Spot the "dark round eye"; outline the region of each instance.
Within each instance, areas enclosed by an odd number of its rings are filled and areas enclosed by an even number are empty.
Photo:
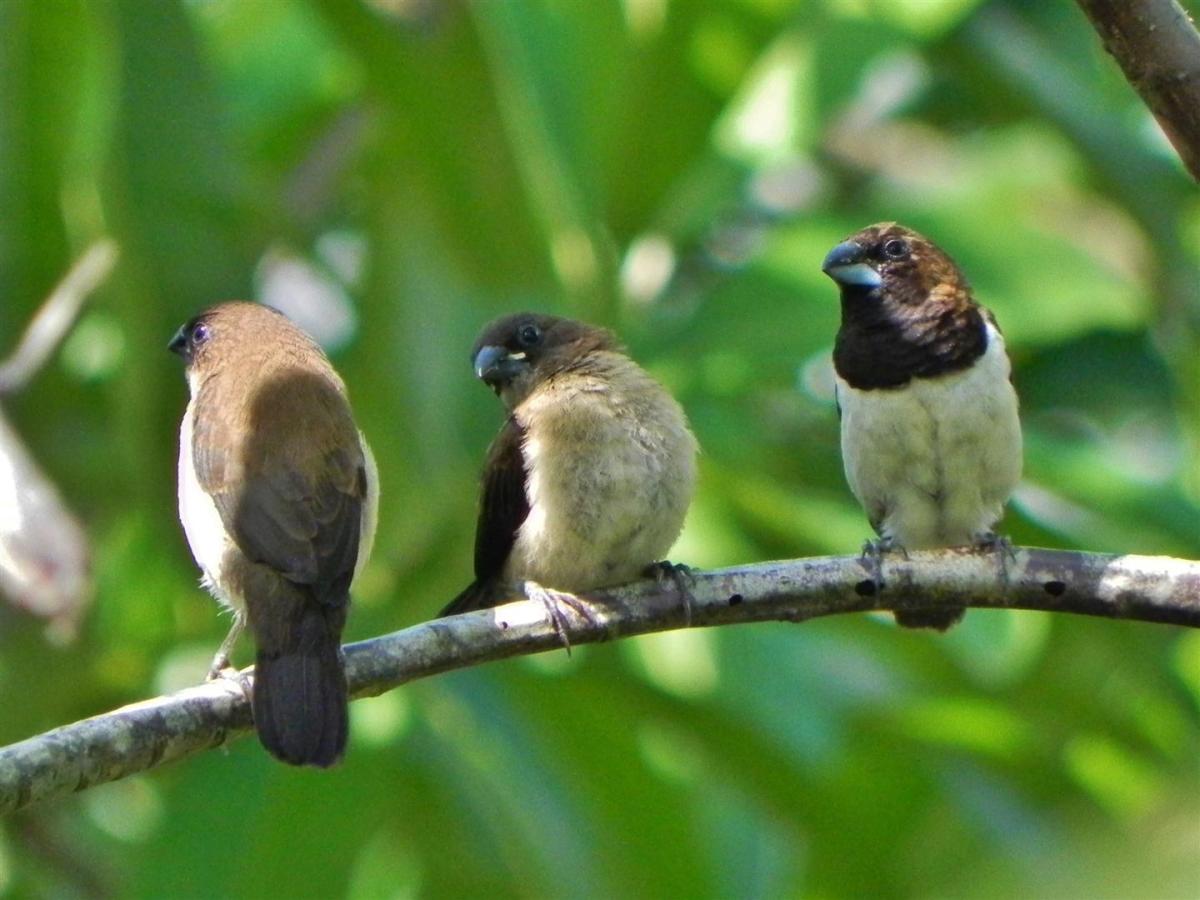
[[[520,345],[528,348],[536,345],[542,340],[542,331],[537,325],[531,324],[521,325],[517,332],[517,338]]]
[[[194,348],[203,344],[210,338],[210,330],[207,324],[203,322],[197,322],[192,328],[189,337],[190,343]]]
[[[891,259],[899,259],[905,257],[909,252],[909,246],[905,240],[897,238],[893,238],[885,242],[883,249],[884,255]]]

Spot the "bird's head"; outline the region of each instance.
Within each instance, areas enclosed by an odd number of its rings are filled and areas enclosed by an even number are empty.
[[[914,306],[939,296],[949,300],[955,294],[969,296],[969,285],[952,259],[931,241],[911,229],[889,222],[869,226],[835,246],[825,258],[821,269],[840,286],[844,301],[884,296],[900,306]]]
[[[168,344],[168,349],[184,359],[189,382],[194,387],[206,376],[233,366],[246,366],[245,373],[250,376],[262,368],[288,361],[301,361],[323,369],[329,367],[323,351],[307,334],[277,310],[257,303],[235,301],[216,305],[195,316],[182,325]]]
[[[570,319],[527,312],[508,316],[494,321],[485,327],[473,347],[471,357],[476,376],[494,390],[511,410],[540,384],[560,372],[568,370],[595,351],[620,349],[614,336],[605,329]]]

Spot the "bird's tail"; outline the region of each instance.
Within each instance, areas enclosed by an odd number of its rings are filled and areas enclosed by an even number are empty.
[[[260,741],[273,756],[288,764],[327,767],[337,762],[344,752],[348,737],[348,695],[340,644],[340,637],[345,618],[345,606],[331,607],[306,599],[294,609],[285,627],[270,630],[271,634],[256,634],[258,644],[252,705],[254,718]]]
[[[478,581],[473,582],[439,612],[437,617],[445,617],[466,612],[488,608],[497,605],[505,596],[505,591],[494,580]]]
[[[901,610],[894,611],[895,618],[898,624],[907,628],[926,628],[944,632],[962,620],[966,611],[966,607],[942,607],[936,608]]]

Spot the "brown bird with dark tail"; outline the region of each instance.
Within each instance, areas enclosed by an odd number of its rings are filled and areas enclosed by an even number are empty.
[[[560,600],[574,606],[571,596],[560,594],[617,585],[670,566],[661,562],[680,533],[695,485],[697,444],[678,402],[624,353],[610,331],[565,318],[523,312],[491,322],[476,341],[471,356],[476,375],[496,392],[510,413],[489,451],[485,465],[475,547],[475,581],[441,612],[443,616],[496,605],[519,591],[544,602],[557,628],[564,634],[554,608]]]
[[[185,360],[191,398],[181,425],[178,481],[180,517],[206,587],[234,614],[234,625],[213,662],[210,678],[226,667],[236,638],[248,621],[257,649],[252,708],[260,741],[274,757],[291,764],[327,767],[342,757],[348,737],[348,697],[340,645],[348,609],[350,585],[368,556],[375,530],[378,482],[372,454],[354,422],[344,385],[318,346],[280,313],[258,304],[235,302],[216,306],[185,323],[168,346]]]
[[[822,270],[840,286],[842,318],[834,349],[836,392],[841,418],[841,443],[847,481],[880,539],[872,548],[878,569],[879,554],[889,549],[920,549],[972,545],[1004,548],[993,530],[1022,472],[1022,441],[1017,399],[1003,337],[991,313],[976,302],[966,279],[949,256],[923,236],[892,222],[869,226],[830,250]],[[962,618],[964,608],[952,606],[896,612],[901,625],[945,630]]]

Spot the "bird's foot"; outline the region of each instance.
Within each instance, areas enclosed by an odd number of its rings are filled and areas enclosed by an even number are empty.
[[[643,572],[646,577],[653,577],[661,585],[668,580],[673,583],[681,599],[686,625],[691,627],[692,621],[693,599],[691,589],[696,582],[691,568],[685,564],[671,562],[666,559],[649,564]]]
[[[231,665],[227,657],[223,660],[215,658],[206,678],[206,682],[221,681],[231,682],[240,688],[247,702],[252,702],[252,689],[250,679],[238,669]]]
[[[1007,536],[990,531],[977,535],[974,542],[975,548],[986,551],[1002,552],[1014,562],[1017,558],[1015,549],[1011,541]]]
[[[206,675],[206,681],[211,681],[223,678],[229,678],[231,672],[235,673],[239,670],[232,665],[229,654],[222,648],[214,657]]]
[[[881,537],[877,539],[865,541],[860,554],[860,562],[871,574],[876,586],[876,593],[883,591],[884,583],[882,566],[884,555],[889,552],[900,552],[906,560],[909,557],[905,548],[890,537]]]
[[[568,622],[564,607],[568,608],[593,625],[598,625],[599,621],[585,600],[574,594],[545,587],[533,581],[527,580],[522,583],[522,590],[527,599],[541,602],[546,611],[547,617],[568,654],[572,653],[567,626]]]
[[[245,625],[244,617],[236,612],[230,630],[215,654],[210,665],[206,679],[210,681],[227,676],[226,671],[232,669],[231,660],[231,655],[233,648]]]
[[[920,628],[944,631],[960,620],[964,612],[962,607],[951,607],[947,608],[925,609],[918,608],[894,610],[893,615],[898,625],[907,628]],[[882,570],[883,558],[886,553],[893,552],[899,553],[906,560],[910,559],[907,550],[893,538],[885,536],[873,541],[865,541],[859,561],[870,571],[877,587],[877,592],[881,592],[885,586]]]
[[[994,553],[996,556],[1000,574],[1000,580],[1002,593],[1007,593],[1009,582],[1008,564],[1017,560],[1016,552],[1010,539],[1006,536],[990,531],[981,534],[976,537],[973,544],[974,548],[980,551]]]

